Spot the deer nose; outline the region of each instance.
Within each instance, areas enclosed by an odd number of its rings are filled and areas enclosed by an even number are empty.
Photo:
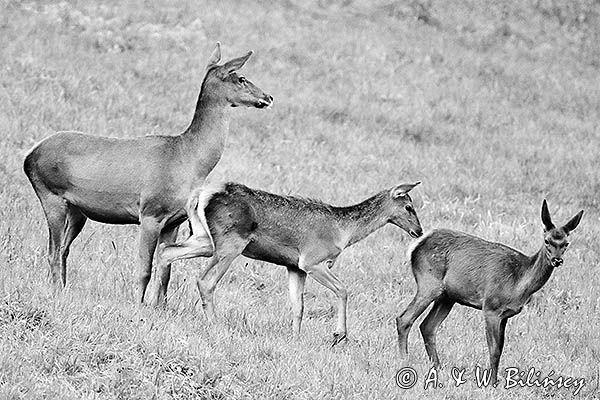
[[[265,108],[271,106],[273,102],[273,97],[267,94],[264,94],[263,97],[258,99],[257,102],[255,106],[258,108]]]
[[[417,238],[422,236],[423,232],[422,228],[420,227],[419,227],[415,229],[412,229],[409,233],[413,238]]]
[[[552,266],[554,267],[558,267],[563,264],[563,259],[558,257],[553,257],[551,261]]]

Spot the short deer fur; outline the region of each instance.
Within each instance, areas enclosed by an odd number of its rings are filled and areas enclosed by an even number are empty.
[[[346,337],[346,313],[347,293],[343,284],[331,271],[335,261],[343,249],[354,244],[389,222],[403,229],[413,237],[418,237],[423,233],[409,193],[419,182],[411,184],[403,184],[381,192],[359,204],[347,207],[336,207],[314,200],[289,196],[282,196],[252,189],[236,183],[228,183],[215,189],[205,190],[191,198],[188,211],[193,232],[209,229],[214,241],[215,251],[206,270],[201,273],[197,283],[204,309],[208,319],[212,321],[215,317],[213,294],[216,286],[234,259],[240,255],[288,267],[290,297],[293,311],[293,333],[299,335],[302,320],[304,284],[307,274],[335,293],[338,299],[337,310],[337,326],[334,335],[334,345]],[[160,245],[159,250],[159,267],[177,260],[196,257],[203,255],[193,234],[187,241],[173,245]],[[158,288],[156,301],[161,304],[163,291]]]
[[[138,281],[137,300],[142,303],[152,270],[152,260],[158,242],[175,241],[179,224],[186,219],[185,205],[192,190],[203,184],[206,177],[221,158],[228,133],[231,107],[242,106],[260,108],[268,107],[273,99],[237,72],[248,60],[252,52],[219,65],[221,57],[220,43],[216,47],[209,60],[191,123],[183,134],[172,136],[150,136],[128,139],[113,138],[70,132],[59,132],[47,138],[35,146],[25,158],[24,169],[41,203],[49,227],[49,264],[55,291],[59,291],[66,283],[66,265],[70,246],[81,231],[88,219],[111,224],[139,224]],[[170,274],[164,272],[161,288],[166,291]],[[212,254],[212,246],[204,239],[204,248],[207,255]]]
[[[544,227],[544,242],[540,250],[532,256],[527,256],[512,248],[463,233],[445,229],[435,230],[418,240],[409,254],[410,261],[417,285],[417,293],[406,309],[396,320],[400,353],[405,360],[408,356],[407,341],[410,328],[418,317],[433,302],[433,307],[420,326],[427,354],[436,367],[440,364],[436,348],[436,331],[456,303],[483,310],[485,318],[487,342],[490,355],[491,376],[493,383],[497,382],[498,366],[504,343],[505,329],[508,318],[520,313],[529,298],[547,282],[554,269],[563,263],[562,257],[568,245],[568,236],[578,225],[583,214],[582,210],[562,227],[555,227],[551,219],[545,199],[542,205],[541,219]]]

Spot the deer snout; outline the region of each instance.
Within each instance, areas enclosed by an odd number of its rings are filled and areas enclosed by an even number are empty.
[[[259,108],[265,108],[270,106],[273,102],[273,98],[271,95],[265,94],[262,99],[259,99],[257,106]]]
[[[414,238],[422,237],[423,231],[421,227],[417,227],[419,228],[412,229],[409,231],[409,235]]]
[[[563,259],[558,257],[553,257],[551,260],[551,265],[556,268],[562,265],[563,263]]]

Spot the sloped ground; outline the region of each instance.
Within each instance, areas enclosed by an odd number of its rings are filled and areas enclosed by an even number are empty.
[[[488,365],[483,323],[479,312],[456,307],[441,329],[438,344],[445,367],[441,372],[444,389],[422,389],[429,366],[417,328],[410,335],[411,364],[419,374],[419,383],[411,390],[398,389],[393,378],[399,367],[393,320],[412,298],[415,286],[404,256],[411,239],[395,228],[385,228],[343,254],[335,268],[349,289],[349,343],[332,350],[327,346],[334,326],[333,295],[309,282],[302,340],[291,342],[285,269],[249,260],[238,260],[217,291],[220,324],[208,326],[198,306],[194,277],[202,261],[181,262],[174,268],[169,309],[138,308],[133,302],[135,227],[111,227],[89,222],[71,251],[68,289],[57,300],[52,297],[45,264],[46,228],[42,211],[21,169],[22,158],[33,144],[57,130],[70,129],[121,137],[181,132],[190,120],[207,58],[217,39],[224,44],[224,58],[255,50],[245,74],[276,99],[272,110],[235,110],[227,151],[210,180],[233,180],[280,193],[296,193],[338,204],[355,203],[383,188],[405,181],[422,180],[423,209],[418,211],[424,226],[457,228],[533,253],[541,244],[540,204],[545,197],[556,220],[565,221],[583,207],[586,211],[564,263],[520,315],[510,321],[501,368],[514,367],[587,379],[581,397],[597,398],[600,352],[598,287],[599,229],[600,60],[599,3],[590,1],[507,1],[497,6],[475,1],[418,3],[382,1],[287,2],[103,2],[3,2],[0,8],[0,200],[0,397],[19,399],[59,398],[63,399],[394,398],[570,398],[573,389],[542,388],[478,389],[471,374],[475,367]],[[468,369],[468,382],[457,388],[449,386],[452,366]]]

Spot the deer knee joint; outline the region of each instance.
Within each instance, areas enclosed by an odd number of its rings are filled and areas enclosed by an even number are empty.
[[[422,322],[419,327],[420,330],[423,337],[426,341],[429,341],[433,339],[434,335],[434,333],[430,328],[425,322]]]
[[[138,281],[140,284],[147,285],[149,282],[151,277],[151,273],[146,271],[142,271],[144,272],[139,273],[138,277]]]
[[[204,303],[205,299],[212,295],[214,289],[210,287],[207,286],[202,280],[198,279],[197,282],[197,287]]]
[[[398,333],[401,333],[406,331],[410,329],[412,324],[410,322],[406,321],[401,317],[403,316],[400,316],[396,318],[396,325]]]
[[[292,308],[292,312],[293,316],[299,318],[297,317],[302,317],[303,313],[303,307],[301,306],[297,306],[293,305]]]

